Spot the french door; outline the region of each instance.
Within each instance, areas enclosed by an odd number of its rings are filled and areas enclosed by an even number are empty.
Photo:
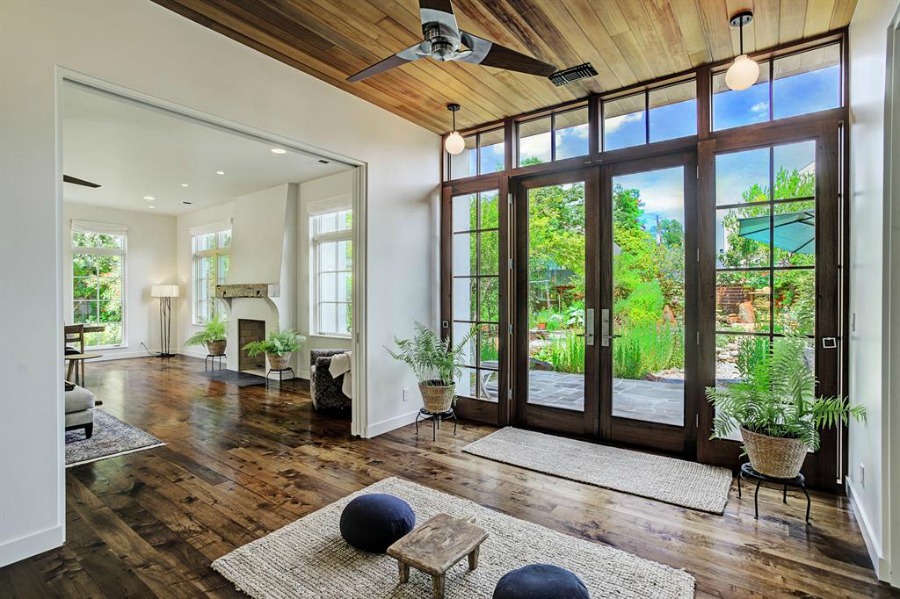
[[[518,183],[515,190],[515,341],[514,378],[515,422],[526,426],[682,453],[694,433],[696,407],[686,399],[694,396],[693,355],[684,351],[687,337],[696,330],[696,266],[686,267],[685,255],[696,255],[693,226],[696,207],[696,162],[693,152],[527,179]]]

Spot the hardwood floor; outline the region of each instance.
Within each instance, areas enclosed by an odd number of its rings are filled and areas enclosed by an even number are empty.
[[[491,427],[462,422],[455,438],[446,427],[433,444],[430,430],[417,439],[411,425],[369,441],[349,436],[349,418],[315,413],[303,383],[285,383],[285,388],[237,387],[202,377],[203,361],[181,357],[166,361],[150,358],[90,364],[86,382],[105,403],[103,409],[167,442],[166,446],[76,467],[67,471],[67,545],[0,570],[0,597],[242,597],[227,580],[209,568],[214,559],[381,478],[399,476],[470,499],[511,515],[688,571],[697,579],[697,597],[896,597],[900,594],[876,581],[857,525],[845,497],[813,492],[812,527],[803,525],[803,497],[792,493],[786,506],[775,488],[760,491],[760,521],[754,521],[751,494],[738,501],[734,488],[724,516],[706,514],[535,473],[461,453],[462,446],[492,431]]]

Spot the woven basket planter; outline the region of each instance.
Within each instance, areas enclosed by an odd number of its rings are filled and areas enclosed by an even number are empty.
[[[288,368],[290,360],[292,354],[289,352],[281,355],[266,352],[266,354],[271,370],[282,370]]]
[[[210,341],[206,343],[209,355],[214,356],[221,356],[225,354],[227,340],[219,340],[217,341]]]
[[[419,386],[420,391],[426,411],[433,413],[444,413],[450,410],[453,404],[455,397],[455,384],[447,386],[441,386],[427,385],[420,383]]]
[[[741,427],[741,434],[752,468],[759,473],[776,478],[787,479],[794,478],[800,473],[808,448],[804,442],[798,439],[773,437],[753,432]]]

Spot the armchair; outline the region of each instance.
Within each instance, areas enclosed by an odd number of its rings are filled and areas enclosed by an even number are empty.
[[[333,378],[329,371],[332,356],[346,352],[347,350],[315,350],[310,350],[310,390],[314,408],[318,410],[332,408],[349,408],[352,400],[342,392],[342,387],[344,375]]]

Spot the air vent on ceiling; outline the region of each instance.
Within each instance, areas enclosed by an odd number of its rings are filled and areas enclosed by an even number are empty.
[[[548,77],[556,86],[566,85],[575,81],[586,78],[596,76],[598,73],[594,67],[589,63],[583,64],[554,73]]]

